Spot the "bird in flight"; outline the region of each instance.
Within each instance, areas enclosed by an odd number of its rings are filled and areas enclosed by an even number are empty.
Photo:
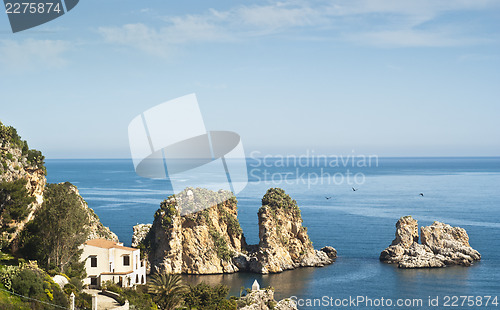
[[[359,190],[353,187],[352,188],[353,191],[356,191]]]
[[[425,195],[422,193],[418,194],[423,197]]]
[[[328,200],[332,198],[333,197],[325,197],[327,201]]]

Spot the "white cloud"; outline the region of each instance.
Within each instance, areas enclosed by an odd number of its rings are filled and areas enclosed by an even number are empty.
[[[23,41],[7,40],[0,40],[0,62],[4,66],[17,71],[32,71],[41,68],[60,68],[66,65],[67,61],[64,57],[64,53],[70,50],[71,46],[68,42],[59,40],[43,40],[27,39]]]
[[[324,39],[339,39],[366,45],[381,47],[401,47],[414,46],[433,47],[478,44],[486,41],[464,32],[458,22],[447,21],[445,26],[439,17],[448,12],[484,10],[500,7],[500,2],[492,0],[418,0],[412,1],[390,0],[372,0],[306,1],[296,0],[292,1],[273,2],[265,5],[249,5],[235,7],[224,11],[211,9],[203,14],[168,17],[163,18],[164,25],[157,27],[148,26],[144,24],[131,24],[115,27],[102,27],[98,30],[108,42],[134,47],[156,55],[168,56],[171,48],[183,44],[203,42],[215,42],[244,40],[249,38],[280,34],[286,35],[293,29],[299,28],[315,37],[319,35]]]

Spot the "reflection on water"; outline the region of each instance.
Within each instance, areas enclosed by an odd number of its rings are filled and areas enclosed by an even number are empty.
[[[286,298],[298,292],[302,292],[306,290],[313,279],[316,279],[318,273],[320,272],[321,268],[307,267],[309,268],[301,268],[287,271],[277,274],[264,275],[251,273],[241,273],[217,275],[183,275],[183,279],[190,285],[195,285],[204,282],[210,285],[224,284],[230,288],[229,296],[238,296],[241,287],[250,288],[254,280],[257,280],[262,288],[270,286],[274,287],[276,289],[275,296],[278,299]]]
[[[330,294],[338,293],[338,288],[344,285],[352,282],[361,284],[370,279],[376,278],[380,273],[380,264],[378,260],[368,261],[364,259],[338,258],[334,264],[320,268],[308,267],[291,270],[276,274],[263,275],[250,273],[240,273],[221,275],[183,275],[183,279],[189,284],[194,285],[204,282],[210,285],[224,284],[230,287],[230,295],[238,296],[241,287],[250,288],[254,280],[258,281],[262,287],[271,286],[275,288],[275,298],[280,299],[287,298],[291,296],[308,297],[317,297],[317,291],[315,291],[314,286],[319,286],[327,288],[332,288]]]
[[[469,276],[476,264],[473,267],[467,268],[460,266],[455,266],[443,268],[419,269],[400,269],[395,266],[395,282],[401,293],[415,294],[415,292],[424,291],[431,292],[436,295],[443,294],[449,294],[450,290],[450,287],[461,288],[465,294],[466,292],[469,281]],[[426,287],[423,287],[424,283]]]

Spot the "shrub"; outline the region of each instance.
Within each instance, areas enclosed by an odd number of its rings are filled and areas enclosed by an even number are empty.
[[[157,309],[156,305],[153,303],[152,298],[147,292],[147,285],[138,285],[135,289],[129,288],[123,290],[123,295],[129,302],[131,309],[140,310],[153,310]]]
[[[0,282],[6,289],[11,290],[12,288],[12,279],[17,276],[20,270],[19,267],[15,266],[1,266],[0,271]]]
[[[24,219],[29,212],[28,208],[31,203],[35,201],[34,197],[30,196],[25,186],[27,182],[25,179],[20,179],[10,182],[0,182],[0,213],[3,221],[2,225],[5,225],[14,220],[18,221]]]
[[[224,238],[224,237],[220,235],[221,234],[213,229],[212,228],[209,232],[212,238],[217,254],[218,258],[228,261],[234,256],[234,254],[229,248],[227,242]]]
[[[227,309],[236,309],[236,300],[228,300],[226,299],[229,289],[227,286],[220,284],[213,287],[208,285],[204,283],[201,283],[195,286],[190,286],[189,292],[185,294],[184,299],[185,305],[190,309],[202,309],[206,310]]]
[[[15,292],[24,296],[33,297],[37,297],[41,296],[45,294],[43,286],[43,281],[39,275],[37,271],[26,269],[22,270],[12,278],[12,288]]]
[[[285,193],[284,189],[278,188],[270,188],[262,198],[262,206],[266,205],[274,209],[282,209],[296,211],[300,212],[300,211],[295,200],[291,199],[291,197]]]

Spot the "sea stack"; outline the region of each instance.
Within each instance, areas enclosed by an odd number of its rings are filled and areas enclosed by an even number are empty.
[[[258,245],[247,245],[237,217],[237,201],[231,192],[221,190],[216,192],[200,188],[186,188],[184,191],[165,200],[155,215],[155,219],[151,228],[144,238],[143,232],[148,226],[141,226],[141,241],[139,246],[147,251],[152,268],[169,273],[204,274],[231,273],[245,271],[264,274],[281,272],[285,270],[306,266],[323,266],[333,263],[337,251],[331,247],[315,250],[307,234],[307,229],[303,227],[300,211],[296,203],[281,189],[269,189],[262,200],[262,206],[258,211],[260,241]],[[193,213],[182,215],[178,207],[178,199],[189,199],[193,210],[200,210]],[[211,207],[199,208],[198,204]]]
[[[439,222],[434,222],[433,225],[421,227],[421,244],[417,242],[419,238],[418,231],[418,222],[410,216],[406,216],[399,219],[396,225],[396,231],[395,238],[390,246],[381,252],[380,258],[381,262],[398,264],[398,268],[425,268],[442,267],[454,265],[470,266],[473,262],[481,259],[480,253],[472,248],[469,243],[469,238],[465,229],[459,227],[455,227]]]
[[[302,225],[302,221],[301,212],[295,201],[281,189],[277,188],[272,188],[267,191],[262,200],[262,207],[258,210],[259,228],[259,243],[250,254],[244,262],[241,257],[237,258],[238,265],[242,268],[252,272],[264,274],[271,273],[278,273],[285,270],[294,269],[298,267],[321,267],[332,263],[336,257],[336,250],[331,247],[326,247],[321,250],[315,250],[307,233],[307,228]]]

